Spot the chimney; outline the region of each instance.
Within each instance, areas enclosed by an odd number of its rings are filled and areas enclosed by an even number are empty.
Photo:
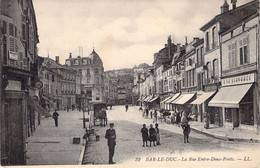
[[[235,9],[236,7],[237,0],[231,0],[232,5],[232,9]]]
[[[181,48],[181,44],[178,43],[177,46],[177,52],[180,52]]]
[[[59,56],[55,56],[55,59],[56,63],[60,64],[59,63]]]
[[[221,7],[221,14],[226,12],[229,11],[229,6],[226,0],[225,0],[223,5]]]
[[[69,56],[69,58],[72,58],[72,53],[70,53]]]
[[[188,45],[187,36],[185,36],[185,45]]]

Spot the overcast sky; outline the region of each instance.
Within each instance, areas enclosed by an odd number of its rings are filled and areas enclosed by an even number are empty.
[[[201,27],[216,15],[220,13],[220,6],[225,2],[222,0],[33,0],[37,20],[38,30],[40,41],[38,45],[39,49],[39,55],[46,57],[49,51],[50,57],[54,59],[56,56],[60,56],[60,62],[63,64],[71,51],[73,57],[79,56],[79,47],[83,47],[83,56],[88,56],[92,51],[94,46],[96,51],[103,61],[105,70],[124,68],[130,68],[141,63],[147,63],[151,65],[153,61],[153,54],[164,47],[168,36],[172,34],[172,38],[175,43],[184,43],[187,35],[189,43],[195,37],[202,37],[203,35],[199,28]],[[251,0],[238,0],[238,6]],[[231,7],[230,0],[227,1]]]

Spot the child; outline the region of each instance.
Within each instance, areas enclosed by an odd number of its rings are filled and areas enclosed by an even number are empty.
[[[188,138],[189,140],[189,135],[191,130],[190,129],[190,125],[187,123],[183,125],[182,126],[184,137],[184,143],[187,143],[185,142],[189,143],[189,142]]]
[[[145,145],[145,143],[147,147],[148,145],[147,146],[148,136],[148,129],[146,128],[146,124],[143,124],[143,128],[141,130],[143,141],[143,148]]]

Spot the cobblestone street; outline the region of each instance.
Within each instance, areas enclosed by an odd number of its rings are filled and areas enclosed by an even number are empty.
[[[108,122],[114,122],[117,135],[117,144],[115,150],[114,161],[118,164],[130,164],[146,163],[144,164],[154,163],[154,161],[149,161],[153,156],[157,158],[156,163],[160,162],[157,157],[176,157],[180,161],[170,162],[174,164],[184,164],[181,160],[185,156],[190,157],[211,157],[215,158],[220,157],[233,157],[233,159],[239,159],[247,156],[254,157],[252,154],[254,150],[259,149],[259,144],[255,143],[252,144],[248,143],[224,141],[208,137],[204,135],[193,132],[190,135],[190,144],[183,143],[183,136],[181,127],[175,125],[163,123],[159,123],[161,138],[161,145],[149,147],[142,147],[142,140],[140,130],[143,124],[149,125],[152,123],[152,119],[142,117],[142,112],[138,111],[138,107],[132,107],[132,105],[126,113],[123,106],[116,106],[111,110],[107,110],[108,116]],[[97,135],[100,135],[100,141],[95,141],[93,137],[87,144],[87,147],[84,155],[83,164],[108,164],[108,152],[107,141],[105,138],[105,132],[108,126],[104,127],[96,126],[95,129]],[[245,162],[241,162],[241,164],[246,164]],[[222,155],[224,151],[226,155]],[[162,162],[159,164],[166,163],[167,162]]]

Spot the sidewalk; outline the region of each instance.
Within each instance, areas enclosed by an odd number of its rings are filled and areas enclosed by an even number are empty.
[[[37,128],[33,135],[30,136],[27,141],[28,142],[27,147],[27,164],[30,165],[77,165],[80,159],[81,152],[84,147],[83,140],[82,138],[84,134],[85,130],[83,129],[82,112],[74,111],[68,111],[70,112],[62,111],[58,111],[59,115],[58,123],[58,127],[55,127],[54,120],[53,118],[49,118],[41,117],[41,124]],[[80,144],[73,144],[73,137],[80,138]]]
[[[239,130],[237,129],[233,130],[229,128],[219,127],[215,127],[214,125],[210,125],[210,129],[205,129],[204,127],[204,123],[202,122],[190,121],[189,123],[191,127],[192,131],[209,136],[215,138],[228,141],[250,142],[256,142],[260,143],[260,135],[255,134],[257,133],[247,131],[245,130]],[[139,106],[135,106],[136,110],[140,109],[139,108]],[[168,124],[171,125],[173,124]],[[176,124],[175,125],[176,127]]]
[[[205,129],[204,127],[204,123],[202,122],[190,121],[192,122],[189,122],[193,131],[207,135],[218,139],[230,141],[250,142],[260,142],[260,136],[253,132],[251,132],[244,130],[233,129],[221,127],[217,127],[211,124],[209,129]]]

